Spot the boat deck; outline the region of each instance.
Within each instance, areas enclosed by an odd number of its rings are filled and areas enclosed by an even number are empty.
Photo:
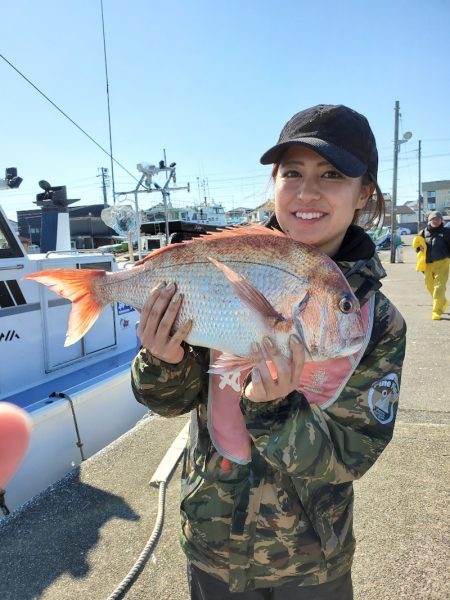
[[[8,397],[3,398],[2,401],[13,403],[31,412],[46,405],[51,404],[52,400],[48,397],[53,393],[64,393],[70,395],[75,393],[90,385],[94,385],[98,381],[102,379],[106,376],[114,376],[125,369],[129,369],[132,360],[136,353],[136,348],[131,349],[103,359],[97,362],[89,363],[75,371],[50,380],[28,389],[23,390]]]

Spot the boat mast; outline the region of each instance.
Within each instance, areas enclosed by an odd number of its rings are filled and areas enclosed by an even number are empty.
[[[114,167],[112,141],[111,118],[110,108],[109,87],[108,71],[107,62],[106,46],[105,35],[104,18],[103,7],[103,0],[100,0],[101,6],[102,27],[103,39],[104,58],[105,72],[106,88],[107,102],[108,122],[109,138],[111,169],[111,180],[112,186],[113,204],[115,204],[115,190]]]

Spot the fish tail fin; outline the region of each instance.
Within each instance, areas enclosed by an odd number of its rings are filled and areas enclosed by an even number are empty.
[[[65,347],[73,344],[83,337],[96,321],[107,301],[103,301],[95,294],[94,285],[97,280],[106,276],[105,271],[90,269],[52,269],[26,275],[23,279],[31,279],[46,285],[49,289],[72,302],[65,342]]]

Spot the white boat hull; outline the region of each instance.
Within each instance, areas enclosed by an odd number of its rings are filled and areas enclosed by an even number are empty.
[[[28,500],[61,478],[82,462],[80,449],[77,445],[77,433],[69,400],[56,398],[51,404],[44,404],[30,413],[33,425],[30,447],[22,464],[6,488],[5,502],[10,511],[15,510]],[[131,390],[129,366],[113,373],[99,381],[95,380],[89,385],[68,395],[72,401],[82,447],[82,451],[85,459],[93,455],[134,426],[139,419],[147,412],[146,408],[136,402]]]

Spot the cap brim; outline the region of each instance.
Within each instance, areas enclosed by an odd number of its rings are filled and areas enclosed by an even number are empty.
[[[298,145],[308,147],[316,152],[328,161],[346,176],[353,177],[359,177],[363,175],[368,171],[368,166],[344,149],[329,142],[314,138],[300,138],[298,139],[280,143],[274,146],[264,153],[260,160],[261,164],[267,165],[279,162],[283,154],[289,147]]]

